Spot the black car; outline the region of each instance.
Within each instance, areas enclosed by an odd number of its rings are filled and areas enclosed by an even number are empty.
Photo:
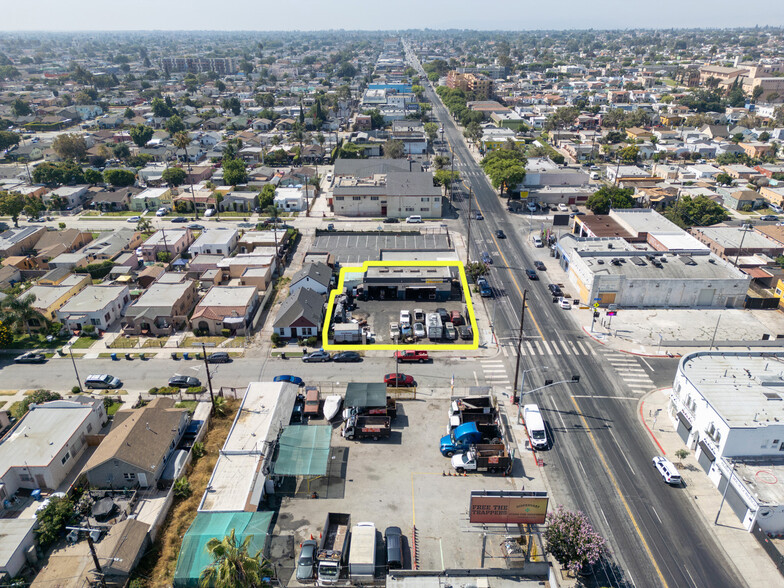
[[[183,223],[187,222],[188,219],[184,217],[176,217],[170,220],[173,223]]]
[[[344,351],[337,354],[333,356],[333,362],[360,362],[362,359],[361,355],[357,352],[353,351]]]
[[[399,219],[394,217],[386,217],[383,221],[384,223],[389,224],[394,224],[399,223]]]
[[[535,268],[540,271],[546,271],[546,267],[543,262],[539,261],[535,261],[534,264]]]
[[[548,284],[548,289],[550,290],[554,297],[559,297],[563,296],[563,293],[560,287],[556,284]]]
[[[188,229],[193,230],[198,230],[202,231],[206,228],[202,225],[197,223],[192,223],[187,226]]]
[[[384,536],[386,545],[387,563],[389,569],[398,569],[402,568],[403,564],[402,535],[401,528],[394,526],[390,526],[385,529]]]
[[[180,388],[186,388],[202,386],[200,380],[194,377],[179,375],[175,375],[170,378],[168,382],[169,386]]]
[[[443,324],[447,322],[450,322],[450,316],[446,309],[442,308],[437,308],[435,311],[439,316],[442,323]]]
[[[500,229],[496,231],[496,237],[501,239],[505,239],[506,237],[506,236],[503,230]]]
[[[305,396],[301,394],[298,394],[295,401],[290,421],[292,423],[298,423],[302,422],[304,413],[305,401]]]
[[[34,364],[43,363],[46,361],[46,357],[44,354],[31,352],[27,352],[17,357],[13,360],[15,363],[24,364]]]
[[[526,269],[525,272],[529,280],[538,280],[538,275],[535,270],[531,269]]]
[[[231,358],[227,352],[214,352],[209,354],[207,358],[207,363],[227,363],[231,362]]]
[[[462,340],[471,340],[473,337],[473,333],[471,327],[467,325],[462,325],[457,328],[459,335]]]

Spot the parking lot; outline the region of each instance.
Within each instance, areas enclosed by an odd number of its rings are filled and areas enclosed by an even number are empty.
[[[350,513],[352,526],[359,522],[372,521],[377,527],[377,558],[384,562],[382,533],[387,526],[400,526],[404,535],[405,568],[411,568],[412,529],[416,526],[419,568],[430,570],[479,567],[505,567],[501,559],[502,529],[483,537],[481,527],[468,523],[469,494],[473,490],[519,490],[522,465],[516,458],[512,476],[477,474],[462,476],[447,476],[452,470],[449,460],[439,454],[438,443],[447,425],[448,390],[443,390],[443,397],[398,402],[398,415],[393,424],[393,435],[387,440],[348,442],[340,436],[339,428],[333,429],[332,449],[345,466],[331,467],[332,477],[311,482],[304,491],[299,491],[298,496],[310,496],[309,492],[318,492],[318,498],[283,497],[274,534],[293,535],[295,546],[311,537],[318,539],[328,512]],[[324,424],[322,419],[313,424]]]
[[[451,250],[447,236],[443,233],[431,234],[421,234],[412,230],[411,232],[399,232],[343,233],[339,232],[317,235],[310,251],[331,253],[342,266],[372,260],[379,260],[381,250]]]
[[[401,310],[408,310],[411,314],[412,325],[414,318],[414,309],[421,309],[425,314],[434,312],[438,308],[443,308],[449,313],[456,311],[460,313],[463,318],[464,324],[468,324],[465,308],[465,303],[458,301],[437,302],[425,301],[401,301],[397,300],[371,301],[363,301],[359,300],[353,314],[353,318],[366,318],[371,331],[374,335],[375,343],[382,344],[394,344],[390,334],[389,324],[392,322],[399,323]],[[458,338],[455,342],[445,339],[438,341],[432,341],[426,337],[420,341],[435,344],[464,343],[466,342]]]

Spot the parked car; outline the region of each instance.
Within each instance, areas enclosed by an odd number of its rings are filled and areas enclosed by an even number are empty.
[[[415,322],[413,325],[413,332],[415,337],[420,338],[426,338],[426,332],[423,324],[419,322]]]
[[[450,320],[455,327],[465,324],[463,318],[460,312],[455,310],[450,313]]]
[[[769,215],[764,215],[760,216],[760,220],[765,221],[777,221],[778,219],[777,215],[773,215],[767,214]]]
[[[166,207],[162,207],[158,209],[156,213],[156,216],[161,217],[165,216],[168,212],[168,210]]]
[[[396,351],[394,354],[395,359],[400,362],[414,362],[423,363],[429,361],[429,355],[427,351],[415,351]]]
[[[559,203],[558,206],[559,211],[567,212],[569,210],[567,205],[564,203]]]
[[[554,296],[562,297],[564,295],[563,294],[559,285],[550,283],[552,284],[548,284],[548,288]]]
[[[299,582],[314,580],[314,568],[316,561],[316,554],[318,545],[316,540],[308,539],[303,542],[301,548],[299,557],[297,561],[296,578]]]
[[[205,210],[204,217],[208,218],[214,216],[216,212],[216,210],[212,208],[210,208]]]
[[[481,253],[481,260],[484,264],[489,265],[493,264],[493,262],[492,258],[489,253],[485,251]]]
[[[542,271],[546,271],[546,267],[543,262],[539,261],[534,261],[534,265],[537,270]]]
[[[302,360],[304,362],[326,362],[332,360],[331,354],[323,350],[317,350],[310,353],[303,355]]]
[[[481,297],[492,297],[493,293],[492,289],[487,281],[484,277],[479,277],[476,282]]]
[[[668,484],[676,486],[680,485],[682,481],[681,477],[676,467],[666,458],[661,456],[653,457],[653,464],[662,476],[665,482]]]
[[[231,362],[231,358],[227,352],[212,352],[207,357],[207,363],[227,363]]]
[[[406,218],[406,223],[415,223],[413,224],[423,223],[422,217],[419,215],[412,215]]]
[[[295,423],[301,423],[303,419],[305,406],[305,396],[301,394],[298,394],[295,399],[295,402],[292,411],[290,422]]]
[[[395,224],[399,223],[399,219],[395,217],[386,217],[383,221],[383,223],[388,224]]]
[[[181,375],[175,375],[170,378],[167,385],[174,387],[183,388],[196,387],[201,386],[200,380],[194,377]]]
[[[186,223],[188,219],[184,217],[176,217],[170,220],[173,223]]]
[[[506,236],[503,230],[500,229],[496,231],[496,237],[501,239],[505,239],[506,237]]]
[[[141,218],[141,216],[136,215],[135,216],[131,216],[125,221],[129,223],[134,223],[138,222]]]
[[[391,322],[389,327],[390,337],[393,340],[398,337],[400,337],[400,328],[399,323],[395,322]]]
[[[109,374],[89,374],[85,380],[85,387],[89,389],[116,389],[122,387],[123,382],[119,379]]]
[[[544,246],[541,238],[535,235],[532,239],[534,247],[539,248],[543,247]]]
[[[438,314],[442,324],[449,321],[450,320],[450,316],[446,309],[442,308],[436,308],[434,313]]]
[[[33,364],[44,363],[47,359],[44,354],[31,352],[28,352],[18,356],[14,359],[14,363],[25,364]]]
[[[403,564],[402,535],[401,529],[396,526],[390,526],[385,529],[384,536],[386,548],[387,560],[387,565],[389,569],[398,569],[402,568]]]
[[[418,308],[416,308],[413,312],[413,321],[416,322],[424,323],[425,319],[425,314],[423,310]]]
[[[296,376],[290,375],[278,375],[273,378],[273,382],[288,382],[300,386],[304,385],[304,381],[300,378]]]
[[[559,301],[559,305],[561,309],[569,310],[573,307],[572,306],[569,300],[563,297],[561,297]]]
[[[401,310],[399,316],[399,320],[401,327],[407,327],[411,325],[411,316],[410,311],[406,310]]]
[[[384,376],[384,383],[389,386],[389,385],[398,386],[414,386],[414,379],[412,376],[401,373],[389,373]]]
[[[358,352],[352,351],[344,351],[336,354],[332,357],[333,362],[359,362],[363,360],[361,356]]]
[[[529,280],[538,280],[538,275],[535,270],[531,269],[526,269],[525,272]]]
[[[458,331],[459,335],[462,340],[471,340],[473,337],[473,333],[471,327],[468,325],[465,325],[458,327]]]

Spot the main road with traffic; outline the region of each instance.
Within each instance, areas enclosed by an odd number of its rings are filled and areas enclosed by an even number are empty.
[[[668,487],[651,464],[656,449],[637,418],[638,402],[600,350],[588,356],[563,353],[549,355],[546,360],[531,354],[523,355],[520,370],[526,370],[525,390],[542,386],[545,378],[558,382],[580,375],[578,383],[556,385],[524,397],[522,401],[539,403],[553,439],[551,449],[543,455],[543,469],[557,501],[586,512],[596,530],[608,540],[610,551],[593,576],[599,586],[737,587],[745,584],[724,557],[709,528],[691,504],[689,489]],[[441,124],[457,167],[473,198],[471,209],[480,211],[485,220],[469,219],[467,198],[454,202],[462,221],[471,223],[471,259],[479,259],[479,251],[488,251],[494,260],[490,281],[498,298],[494,329],[500,341],[514,339],[519,329],[523,295],[527,285],[524,269],[533,267],[529,235],[521,235],[516,223],[510,222],[510,214],[473,156],[461,132],[430,84],[424,83],[434,114]],[[591,342],[573,319],[554,303],[545,281],[529,282],[523,337],[528,341],[555,348],[553,340]],[[672,381],[676,360],[649,361],[652,380]],[[426,79],[426,72],[407,46],[410,64]],[[509,236],[506,240],[495,237],[499,229]],[[514,370],[515,358],[508,358]]]

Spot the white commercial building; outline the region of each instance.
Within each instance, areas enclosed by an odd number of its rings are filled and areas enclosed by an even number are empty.
[[[265,485],[271,472],[275,444],[284,426],[288,426],[298,391],[298,386],[284,382],[251,382],[247,388],[242,402],[217,461],[211,478],[198,508],[198,512],[239,511],[257,512],[260,501],[265,493]]]
[[[756,352],[699,351],[684,356],[680,361],[671,394],[668,413],[676,430],[711,480],[725,496],[726,503],[736,514],[747,530],[752,530],[755,523],[768,533],[784,533],[784,351]]]

